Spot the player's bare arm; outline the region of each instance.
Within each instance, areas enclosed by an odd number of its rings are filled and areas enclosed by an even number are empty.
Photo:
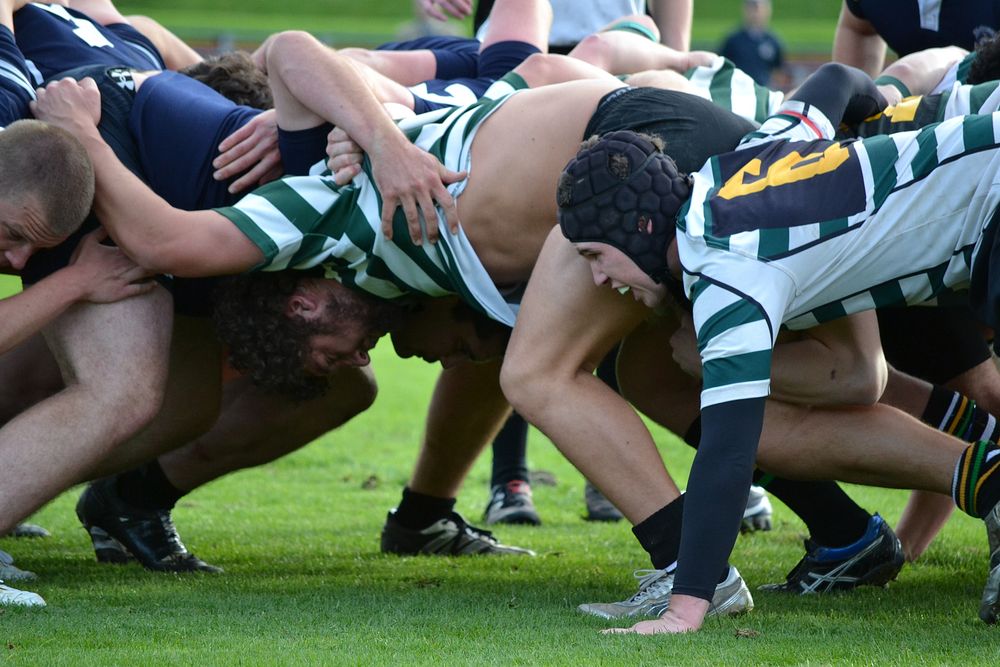
[[[260,250],[226,218],[212,211],[184,211],[170,206],[124,167],[96,130],[100,117],[100,94],[93,80],[62,79],[38,91],[38,100],[31,106],[36,116],[73,133],[84,145],[94,165],[97,182],[94,210],[118,245],[141,266],[151,271],[186,277],[234,274],[248,270],[264,259]]]
[[[869,22],[854,15],[844,3],[842,5],[834,40],[833,61],[857,67],[874,77],[882,69],[886,52],[886,44]]]
[[[435,202],[440,205],[453,232],[457,231],[458,217],[454,202],[444,185],[463,179],[465,174],[448,171],[436,159],[413,146],[391,120],[383,108],[380,101],[350,60],[333,53],[306,32],[289,32],[273,36],[259,51],[257,57],[265,64],[274,93],[279,127],[288,130],[308,129],[326,121],[344,129],[370,155],[375,181],[383,197],[382,218],[383,233],[390,239],[392,234],[392,217],[397,207],[401,205],[407,219],[412,239],[417,243],[422,238],[420,215],[426,220],[436,220]],[[427,225],[427,238],[433,242],[438,236],[436,225]]]
[[[72,264],[56,272],[15,295],[0,301],[0,353],[5,353],[36,333],[74,303],[81,301],[107,303],[146,293],[153,289],[157,283],[142,280],[151,274],[131,261],[120,248],[102,245],[100,242],[107,234],[100,230],[88,235],[82,240]]]

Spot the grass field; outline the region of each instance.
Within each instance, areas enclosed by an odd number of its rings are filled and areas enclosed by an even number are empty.
[[[181,0],[166,2],[159,0],[125,0],[117,3],[124,13],[150,14],[185,38],[214,41],[222,34],[232,35],[239,41],[254,42],[277,30],[294,29],[308,30],[336,45],[373,44],[388,40],[398,33],[413,17],[411,0],[392,0],[376,3],[361,3],[348,0],[288,0],[279,4],[262,0]],[[795,0],[775,0],[773,28],[793,53],[829,55],[839,4],[830,0],[819,2],[799,2]],[[696,48],[716,49],[723,37],[740,22],[741,0],[697,0],[692,38]],[[469,31],[469,22],[452,26],[458,31]]]
[[[384,557],[378,553],[378,534],[386,510],[394,505],[411,467],[434,368],[421,362],[397,360],[385,344],[374,355],[382,392],[373,409],[342,429],[272,466],[232,475],[185,498],[174,514],[183,535],[194,552],[226,569],[224,576],[160,576],[132,566],[99,566],[73,515],[74,492],[48,506],[36,519],[55,532],[47,541],[0,540],[0,546],[42,577],[33,587],[50,602],[43,610],[0,609],[0,660],[11,664],[66,665],[151,664],[561,664],[995,664],[1000,657],[1000,629],[984,626],[975,615],[985,571],[985,540],[979,523],[957,515],[920,563],[907,568],[889,590],[869,589],[854,594],[803,598],[757,593],[757,609],[742,618],[713,620],[696,636],[647,638],[603,636],[597,631],[612,624],[578,615],[573,608],[583,601],[619,599],[633,592],[632,568],[649,567],[626,525],[592,525],[582,521],[582,480],[544,439],[533,433],[530,452],[533,467],[554,472],[558,486],[535,488],[544,527],[501,529],[504,540],[536,549],[538,558],[453,559]],[[784,507],[777,507],[775,531],[740,538],[733,559],[752,586],[781,578],[801,555],[801,526]],[[479,462],[458,505],[469,518],[478,518],[485,496],[489,461]],[[900,492],[851,489],[864,505],[896,520],[906,495]],[[666,433],[656,432],[669,466],[686,475],[691,453]]]

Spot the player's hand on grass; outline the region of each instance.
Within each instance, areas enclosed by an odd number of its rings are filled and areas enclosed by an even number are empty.
[[[426,15],[441,21],[448,21],[448,15],[454,18],[461,19],[470,15],[472,11],[472,7],[471,0],[420,0],[420,9]]]
[[[265,184],[281,176],[282,172],[281,156],[278,147],[278,134],[275,114],[274,110],[268,110],[258,115],[248,123],[234,132],[221,142],[218,148],[220,154],[213,162],[215,180],[222,181],[242,173],[242,175],[229,186],[228,191],[233,194]]]
[[[446,186],[466,178],[466,172],[454,172],[444,166],[433,156],[403,139],[384,142],[377,138],[369,154],[371,161],[374,180],[382,196],[382,230],[387,239],[392,239],[392,221],[397,206],[403,209],[412,241],[419,246],[422,242],[421,215],[425,221],[426,234],[430,243],[435,243],[439,237],[438,220],[436,206],[440,206],[449,228],[453,234],[458,232],[459,222],[455,200],[447,190]]]
[[[693,377],[700,378],[702,373],[701,358],[698,348],[697,339],[692,317],[688,314],[683,314],[680,326],[669,339],[672,347],[672,355],[674,360],[682,370]]]
[[[135,263],[119,247],[103,245],[101,242],[109,236],[103,228],[84,236],[73,255],[71,266],[79,275],[78,282],[84,289],[82,299],[97,303],[109,303],[146,293],[155,288],[156,283],[148,278],[153,274]]]
[[[670,602],[670,606],[658,619],[639,622],[629,628],[613,628],[602,631],[603,634],[676,634],[696,631],[700,629],[709,608],[709,602],[700,598],[684,595],[674,595]]]
[[[333,174],[335,182],[339,185],[345,185],[360,173],[364,155],[363,150],[345,131],[339,128],[334,128],[328,135],[327,153],[328,159],[327,166]]]
[[[36,118],[75,133],[96,129],[101,117],[101,97],[100,92],[94,80],[88,77],[78,81],[71,78],[67,78],[52,82],[36,91],[37,99],[31,103],[31,109]]]

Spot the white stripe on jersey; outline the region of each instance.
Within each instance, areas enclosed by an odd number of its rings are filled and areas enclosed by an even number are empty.
[[[36,99],[35,89],[24,75],[20,69],[4,61],[0,61],[0,76],[11,81],[24,90],[30,95],[32,99]]]

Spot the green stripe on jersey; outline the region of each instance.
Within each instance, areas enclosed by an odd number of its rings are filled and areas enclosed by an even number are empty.
[[[253,193],[266,197],[267,201],[279,211],[292,225],[301,230],[301,223],[312,223],[321,213],[312,206],[287,182],[283,180],[276,180]]]
[[[897,178],[896,171],[893,165],[898,156],[898,150],[894,141],[887,136],[876,136],[864,140],[862,145],[867,155],[871,170],[875,180],[872,197],[875,210],[878,210],[897,184]]]
[[[703,350],[705,345],[715,337],[735,327],[764,320],[764,315],[754,304],[743,299],[739,299],[734,303],[719,310],[706,320],[698,332],[699,350]]]
[[[810,311],[813,317],[820,323],[834,320],[843,317],[847,314],[846,310],[840,301],[836,301],[816,308]]]
[[[277,255],[278,249],[273,240],[254,223],[252,219],[240,210],[233,208],[221,208],[214,211],[228,219],[261,250],[263,257],[262,261],[255,266],[253,270],[266,265]]]
[[[760,258],[771,258],[788,253],[790,246],[790,232],[789,228],[763,228],[758,231],[758,245],[757,256]]]
[[[820,222],[820,238],[823,239],[842,232],[848,228],[849,223],[847,218],[841,218],[839,219],[829,220]]]
[[[717,387],[725,386],[747,382],[766,380],[770,378],[771,350],[767,349],[718,359],[711,359],[704,363],[702,371],[703,383],[703,391]]]
[[[713,76],[709,91],[713,103],[726,109],[732,110],[732,80],[734,71],[734,67],[728,61],[726,66],[725,66]]]
[[[905,296],[898,280],[894,280],[871,288],[869,291],[876,307],[877,308],[901,304],[905,304]]]
[[[1000,85],[1000,81],[991,81],[973,86],[969,91],[969,107],[970,113],[976,114],[983,113],[983,106]],[[987,114],[997,109],[986,109]]]
[[[994,135],[993,120],[993,115],[980,115],[976,116],[966,116],[963,120],[963,130],[964,152],[968,153],[981,148],[992,146],[996,143]]]
[[[938,156],[937,152],[938,148],[937,137],[934,131],[936,126],[931,126],[917,134],[916,141],[918,147],[917,152],[910,164],[914,180],[918,180],[926,176],[938,166]]]
[[[956,80],[960,83],[965,84],[967,82],[970,69],[976,58],[976,51],[971,52],[960,61],[956,69]]]

